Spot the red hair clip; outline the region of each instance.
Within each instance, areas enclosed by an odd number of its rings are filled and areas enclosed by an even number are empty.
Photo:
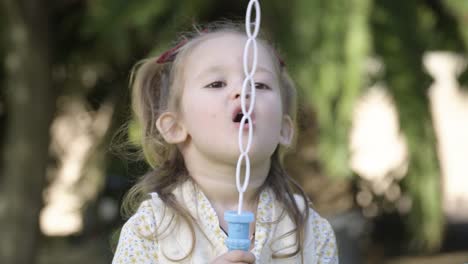
[[[275,54],[275,55],[278,60],[280,64],[281,68],[285,67],[286,65],[284,61],[280,56],[276,49],[273,48],[273,50]]]
[[[181,41],[174,47],[164,52],[157,58],[156,62],[160,64],[166,63],[172,61],[174,61],[177,54],[180,48],[184,46],[184,45],[188,43],[188,38],[184,37],[182,41]],[[200,31],[199,30],[199,34],[207,33],[209,29],[205,29]]]
[[[168,50],[163,53],[157,58],[156,62],[160,64],[166,63],[172,61],[174,61],[176,55],[181,47],[183,47],[188,41],[189,40],[185,38],[174,47]]]

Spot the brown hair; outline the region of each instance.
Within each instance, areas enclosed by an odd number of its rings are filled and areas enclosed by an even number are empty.
[[[192,33],[187,33],[182,36],[187,41],[179,50],[174,60],[159,64],[155,58],[150,58],[142,61],[135,65],[131,75],[132,105],[136,118],[141,128],[141,144],[144,156],[152,170],[141,178],[129,191],[123,200],[122,211],[127,216],[134,214],[141,202],[147,199],[150,192],[157,192],[164,204],[175,213],[177,220],[180,218],[187,222],[192,234],[192,248],[183,259],[191,255],[195,246],[195,239],[194,222],[192,216],[177,200],[172,192],[179,185],[190,178],[185,166],[183,158],[176,146],[166,143],[156,126],[156,121],[161,114],[169,109],[178,110],[182,90],[180,78],[176,78],[183,69],[183,63],[194,47],[205,40],[207,36],[213,34],[228,33],[243,34],[242,25],[230,23],[213,23],[204,27],[205,31],[196,30]],[[278,146],[271,158],[271,168],[264,184],[259,192],[265,188],[271,188],[277,200],[284,208],[282,216],[289,215],[296,228],[276,239],[281,239],[287,236],[296,234],[295,252],[285,255],[273,254],[273,258],[287,258],[303,252],[305,227],[308,219],[308,199],[302,188],[284,170],[283,163],[284,149]],[[297,109],[296,102],[296,89],[291,79],[283,66],[282,61],[278,58],[277,68],[281,89],[283,109],[295,122]],[[301,209],[294,196],[295,192],[299,193],[305,204],[305,208]],[[274,48],[262,40],[258,40],[265,46],[272,56],[277,56]]]

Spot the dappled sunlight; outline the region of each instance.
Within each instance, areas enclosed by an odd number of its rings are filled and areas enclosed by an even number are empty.
[[[76,99],[65,99],[63,112],[55,119],[51,127],[52,141],[51,149],[58,161],[57,168],[49,169],[49,177],[54,180],[44,192],[45,206],[41,213],[40,224],[42,231],[47,235],[62,236],[80,232],[83,227],[83,208],[88,200],[95,199],[101,185],[99,184],[102,172],[89,167],[89,159],[97,147],[109,126],[113,108],[105,104],[96,112],[89,111],[82,100]],[[93,174],[84,181],[83,180],[84,173]]]
[[[391,183],[385,176],[392,172],[396,177],[400,178],[404,176],[406,171],[403,168],[406,162],[407,150],[404,139],[399,130],[399,126],[396,111],[390,97],[385,91],[383,87],[372,87],[366,95],[362,97],[356,107],[350,144],[351,152],[352,153],[351,166],[360,176],[374,183],[374,189],[378,194],[382,194],[389,187]]]
[[[442,174],[443,208],[449,219],[453,221],[468,222],[468,94],[460,89],[457,78],[462,71],[466,66],[466,61],[459,55],[447,52],[433,52],[426,55],[424,59],[425,66],[434,78],[434,82],[430,89],[431,108],[436,132],[438,136],[438,150]]]
[[[374,202],[374,195],[383,196],[389,201],[394,202],[397,209],[402,213],[406,212],[411,209],[411,200],[401,192],[398,183],[406,174],[408,152],[406,143],[400,131],[398,121],[397,112],[391,98],[381,86],[370,87],[366,94],[359,100],[356,106],[353,121],[353,127],[350,137],[350,147],[352,155],[350,162],[353,170],[370,184],[370,188],[363,188],[358,192],[356,200],[360,206],[364,208],[364,214],[368,216],[377,216],[378,208]],[[443,209],[448,219],[453,221],[468,222],[468,94],[460,89],[456,78],[466,66],[466,62],[454,53],[432,52],[426,55],[424,61],[429,74],[433,77],[434,81],[429,90],[432,114],[437,140],[437,147],[442,176],[441,183],[443,194]]]
[[[368,217],[374,217],[378,215],[379,211],[379,205],[375,202],[374,195],[383,196],[389,201],[395,204],[396,208],[402,213],[408,212],[411,207],[411,203],[408,197],[403,195],[398,182],[406,175],[407,167],[407,145],[400,131],[396,109],[391,98],[386,91],[384,87],[378,86],[374,86],[360,99],[355,108],[353,123],[353,127],[350,136],[350,145],[351,155],[350,166],[354,171],[369,183],[369,187],[364,185],[360,187],[356,197],[356,201],[363,209],[363,214]]]

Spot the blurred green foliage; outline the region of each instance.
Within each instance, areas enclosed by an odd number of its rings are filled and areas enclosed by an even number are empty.
[[[408,143],[410,156],[409,172],[403,184],[412,196],[414,209],[408,219],[415,247],[419,249],[435,249],[440,242],[443,230],[440,189],[440,175],[435,146],[435,137],[428,103],[427,90],[431,79],[423,70],[422,57],[426,51],[441,49],[466,54],[468,47],[468,1],[462,0],[295,0],[287,1],[271,0],[262,2],[262,26],[277,43],[303,94],[304,101],[316,115],[319,131],[317,146],[321,165],[324,173],[333,178],[347,178],[354,177],[348,163],[350,155],[348,144],[353,108],[357,98],[374,82],[365,68],[369,58],[378,58],[384,65],[385,71],[378,81],[385,82],[397,106],[401,129]],[[127,95],[128,76],[132,65],[144,57],[156,54],[168,48],[179,32],[190,28],[192,23],[204,22],[226,18],[243,19],[247,1],[169,0],[144,0],[136,1],[114,0],[96,0],[92,1],[56,1],[50,13],[54,40],[54,82],[59,95],[81,94],[89,98],[91,104],[98,105],[108,97]],[[123,100],[115,120],[117,126],[129,120],[128,100]],[[97,77],[96,82],[87,85],[81,77],[91,70]],[[131,141],[135,141],[137,125],[131,124],[130,133]],[[466,70],[460,78],[465,85],[468,79]]]

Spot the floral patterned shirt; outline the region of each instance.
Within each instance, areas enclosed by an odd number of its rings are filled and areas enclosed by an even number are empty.
[[[192,181],[187,181],[177,188],[174,193],[180,203],[188,210],[195,221],[193,230],[183,221],[179,221],[177,217],[165,206],[156,193],[151,193],[151,198],[142,203],[136,214],[131,217],[122,228],[116,252],[112,264],[131,264],[194,263],[209,263],[217,257],[227,252],[225,244],[226,235],[220,227],[216,212],[202,191]],[[256,216],[254,246],[251,252],[255,255],[257,264],[266,263],[302,263],[301,254],[286,258],[272,258],[272,254],[286,254],[294,252],[296,239],[294,234],[278,240],[281,235],[291,231],[294,227],[293,223],[288,216],[282,217],[283,208],[274,198],[272,190],[266,189],[260,194]],[[309,220],[305,229],[305,241],[302,256],[306,264],[338,264],[337,248],[334,234],[328,221],[318,215],[313,209],[309,209]],[[300,198],[296,198],[298,205],[304,207],[304,203]],[[190,254],[194,242],[195,246]]]

